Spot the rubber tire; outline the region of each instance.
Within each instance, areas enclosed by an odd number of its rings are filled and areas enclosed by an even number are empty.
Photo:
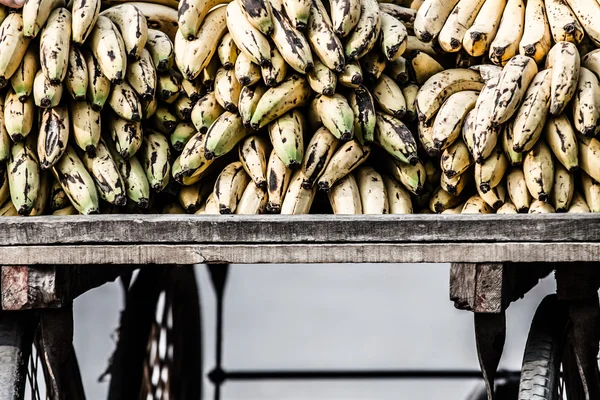
[[[558,395],[561,361],[566,340],[568,327],[568,315],[566,310],[558,301],[556,295],[548,295],[539,305],[532,322],[524,353],[519,390],[518,400],[560,400]]]

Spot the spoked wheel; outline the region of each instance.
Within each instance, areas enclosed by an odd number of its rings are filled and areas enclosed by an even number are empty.
[[[519,400],[584,400],[583,386],[580,379],[571,339],[571,330],[566,307],[559,302],[556,295],[550,295],[543,300],[537,310],[532,322],[525,350],[519,388]]]

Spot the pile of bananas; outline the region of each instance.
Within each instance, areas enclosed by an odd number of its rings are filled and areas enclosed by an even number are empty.
[[[356,214],[413,213],[499,213],[600,212],[600,78],[600,4],[595,0],[400,0],[387,3],[370,0],[225,0],[155,0],[151,3],[104,0],[29,0],[21,11],[0,8],[0,215],[119,213],[292,214],[319,213]]]

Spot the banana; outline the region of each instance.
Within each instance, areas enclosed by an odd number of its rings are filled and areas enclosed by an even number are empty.
[[[361,197],[358,185],[356,180],[352,174],[348,174],[347,176],[339,180],[331,189],[328,193],[328,197],[334,214],[341,214],[350,215],[361,214],[363,213]]]
[[[531,205],[530,209],[529,210],[529,214],[553,213],[555,213],[555,211],[553,207],[549,204],[545,202],[539,200],[535,200]]]
[[[502,184],[502,183],[485,193],[484,194],[478,186],[477,189],[479,196],[494,210],[499,209],[504,203],[506,196],[506,190]]]
[[[155,96],[152,100],[144,100],[142,99],[140,100],[142,108],[142,120],[147,120],[151,118],[156,112],[158,107],[158,102]]]
[[[402,1],[398,2],[380,2],[379,6],[381,11],[389,14],[393,16],[397,19],[404,23],[408,30],[413,30],[414,23],[417,13],[417,9],[411,8],[411,5],[407,2]]]
[[[46,23],[49,18],[49,15],[57,8],[65,6],[65,0],[36,0],[34,1],[28,1],[23,4],[22,16],[23,22],[23,26],[22,30],[26,38],[35,38]]]
[[[343,71],[338,76],[338,82],[342,85],[346,87],[352,88],[356,88],[363,83],[363,79],[362,68],[358,62],[354,61],[355,62],[346,63]]]
[[[454,196],[450,194],[444,190],[439,186],[432,195],[429,202],[429,209],[433,212],[439,214],[448,209],[453,208],[457,206],[465,200],[460,196]]]
[[[195,214],[205,214],[218,215],[220,214],[219,209],[219,207],[215,199],[214,192],[209,195],[203,208],[199,209]]]
[[[373,98],[381,110],[400,119],[405,115],[407,107],[402,91],[398,85],[389,77],[383,73],[372,89]]]
[[[330,11],[329,15],[331,16],[332,26],[335,33],[338,37],[345,37],[350,34],[358,23],[361,15],[361,1],[357,0],[330,0]]]
[[[378,4],[376,0],[362,0],[361,3],[360,17],[357,24],[348,36],[344,49],[347,61],[351,61],[359,59],[372,50],[375,46],[380,33],[381,23],[380,13]],[[441,3],[447,0],[440,0]],[[456,0],[448,0],[456,2]]]
[[[171,113],[165,106],[161,105],[162,106],[158,106],[155,112],[151,117],[150,122],[153,128],[160,131],[164,134],[171,134],[175,129],[179,121],[176,116]]]
[[[215,93],[211,92],[202,97],[193,107],[191,115],[191,119],[197,131],[201,133],[206,133],[215,120],[225,111],[216,100]],[[240,107],[240,113],[243,111]],[[242,95],[244,91],[242,90]]]
[[[492,108],[494,107],[495,95],[500,77],[498,76],[487,81],[477,100],[475,108],[468,114],[463,125],[463,136],[467,145],[472,149],[472,153],[475,160],[480,163],[492,153],[496,145],[499,134],[499,127],[493,125],[492,120]],[[472,122],[470,117],[472,114]]]
[[[257,85],[253,87],[246,86],[241,89],[240,96],[238,104],[238,111],[242,119],[243,125],[246,127],[250,127],[251,120],[257,105],[260,100],[266,91],[266,87],[262,85]]]
[[[435,115],[441,106],[452,94],[466,90],[473,90],[480,91],[483,87],[483,81],[480,75],[475,71],[467,69],[450,69],[441,72],[433,76],[422,86],[417,95],[416,104],[420,121],[428,121]]]
[[[3,54],[0,58],[0,88],[5,87],[14,73],[16,72],[26,53],[30,40],[24,36],[24,26],[23,17],[18,13],[12,13],[6,17],[0,26],[0,54]]]
[[[590,0],[565,0],[575,15],[590,39],[591,39],[596,46],[600,45],[600,29],[597,24],[600,19],[600,3]]]
[[[101,116],[99,112],[94,110],[86,101],[70,101],[70,118],[72,135],[75,142],[78,147],[83,150],[92,158],[96,152],[96,148],[100,140],[101,132]]]
[[[242,163],[244,168],[257,187],[266,191],[267,185],[267,181],[266,177],[267,169],[267,157],[271,151],[271,143],[263,136],[252,135],[243,140],[239,147],[239,158]]]
[[[126,1],[134,6],[146,17],[148,28],[162,31],[173,41],[178,30],[178,13],[176,9],[166,5],[158,4],[155,2],[146,2]]]
[[[150,52],[143,48],[142,49],[139,58],[130,62],[129,63],[126,75],[126,80],[139,97],[140,99],[148,101],[153,99],[156,93],[157,83],[157,74]]]
[[[313,68],[314,63],[310,46],[307,39],[299,30],[295,28],[287,17],[283,8],[282,0],[264,0],[271,3],[272,18],[274,30],[271,38],[282,56],[291,67],[298,72],[304,74]],[[288,0],[291,1],[303,1],[301,0]],[[307,9],[307,18],[308,14],[309,9]]]
[[[248,22],[265,35],[270,36],[273,32],[273,24],[271,12],[271,7],[269,2],[264,0],[238,0],[242,12],[248,21]]]
[[[575,132],[568,118],[564,114],[557,117],[553,117],[548,120],[544,129],[544,138],[554,154],[557,160],[569,171],[573,171],[577,169],[579,165],[578,158],[578,146]]]
[[[40,189],[39,187],[38,195],[35,200],[32,209],[29,214],[29,216],[38,216],[43,215],[49,201],[52,179],[50,175],[45,171],[40,172]],[[8,183],[6,178],[4,186],[5,186],[7,190],[2,190],[7,192],[8,196]],[[0,196],[2,195],[0,192]]]
[[[521,168],[514,168],[507,174],[506,181],[506,186],[509,197],[517,212],[522,213],[527,213],[532,200],[528,189],[523,171]]]
[[[381,12],[381,45],[381,50],[387,59],[387,60],[392,61],[403,55],[406,49],[408,36],[408,31],[403,23],[388,13]],[[481,2],[484,0],[475,0]]]
[[[220,62],[217,57],[213,56],[207,66],[202,70],[199,77],[202,84],[206,87],[208,92],[214,91],[214,83],[218,69],[220,68]]]
[[[352,139],[354,134],[354,114],[346,98],[339,94],[335,94],[332,96],[321,96],[317,98],[317,111],[324,126],[337,138],[343,141],[347,141]]]
[[[128,159],[135,155],[139,149],[141,147],[144,135],[141,124],[140,122],[127,121],[127,120],[113,116],[107,117],[108,121],[109,129],[114,146],[121,158]]]
[[[253,129],[257,129],[261,128],[292,109],[303,106],[307,103],[311,93],[310,86],[306,78],[300,75],[294,74],[277,86],[268,89],[260,99],[253,114],[250,124]]]
[[[235,77],[234,71],[220,68],[217,73],[215,81],[215,86],[214,91],[216,100],[225,110],[236,114],[238,110],[238,104],[240,93],[242,87]]]
[[[83,157],[83,161],[87,169],[94,181],[100,197],[104,200],[117,206],[125,206],[127,201],[125,193],[125,186],[118,169],[117,165],[110,154],[106,145],[102,139],[97,143],[95,156],[93,157],[86,153]]]
[[[478,65],[474,65],[469,68],[480,73],[481,77],[483,78],[484,82],[486,82],[492,79],[499,77],[502,71],[502,67],[496,65],[488,64],[482,64]]]
[[[404,119],[410,121],[414,121],[417,117],[416,102],[416,98],[419,90],[419,86],[411,83],[412,84],[408,84],[402,88],[403,95],[406,101],[407,109]]]
[[[324,126],[315,132],[307,146],[306,153],[302,163],[301,171],[304,178],[302,185],[306,188],[312,188],[321,176],[325,170],[337,149],[339,145],[339,141]]]
[[[30,143],[21,142],[12,144],[11,150],[11,154],[7,164],[8,176],[11,200],[19,215],[29,215],[39,194],[40,182],[40,172],[35,149],[30,146]]]
[[[363,166],[358,167],[354,173],[358,187],[364,215],[365,214],[389,214],[389,204],[387,191],[381,175],[371,167],[362,165]]]
[[[113,6],[103,11],[100,15],[104,16],[111,20],[118,28],[123,39],[128,60],[131,62],[139,59],[148,39],[148,25],[144,14],[135,6],[128,3]]]
[[[11,139],[15,142],[21,141],[28,136],[32,129],[35,112],[35,107],[33,98],[29,97],[25,103],[20,102],[16,93],[9,89],[6,95],[4,103],[4,124],[7,132]]]
[[[471,154],[466,144],[461,140],[456,140],[453,144],[446,148],[442,154],[440,163],[442,171],[449,179],[462,174],[474,163]]]
[[[421,41],[427,43],[431,42],[440,32],[443,28],[444,24],[459,1],[460,0],[425,0],[416,15],[414,23],[414,31],[417,38]]]
[[[478,62],[477,58],[470,55],[464,50],[460,50],[456,55],[455,62],[455,67],[458,68],[469,68]]]
[[[10,155],[11,140],[9,135],[5,126],[4,98],[0,97],[0,162],[5,162],[9,159]]]
[[[559,42],[550,51],[546,60],[546,68],[552,68],[552,92],[550,108],[551,115],[558,115],[562,113],[575,94],[580,73],[581,62],[578,50],[575,45],[569,42]]]
[[[458,52],[462,47],[462,42],[466,32],[474,22],[479,11],[486,0],[461,0],[456,5],[444,23],[438,37],[438,41],[442,49],[447,52]]]
[[[399,120],[393,117],[377,111],[376,118],[376,125],[374,135],[374,142],[380,146],[399,161],[413,165],[418,164],[417,145],[413,136],[409,129]]]
[[[334,153],[321,176],[317,181],[318,187],[320,190],[327,191],[339,180],[351,172],[365,161],[368,157],[371,151],[369,147],[361,145],[358,141],[353,140],[345,143]]]
[[[545,142],[540,140],[536,144],[527,154],[524,159],[523,168],[525,179],[530,193],[534,199],[547,202],[551,193],[554,181],[554,165],[551,152]]]
[[[230,3],[231,0],[208,0],[204,1],[192,0],[183,0],[179,2],[178,9],[178,21],[179,31],[182,37],[183,38],[188,41],[193,41],[198,36],[198,32],[210,21],[209,16],[210,13],[217,5]]]
[[[88,67],[83,54],[79,48],[72,45],[69,49],[69,57],[68,61],[67,74],[64,82],[67,89],[73,99],[79,101],[86,100],[86,96],[89,82],[89,74]]]
[[[414,56],[411,61],[412,69],[416,80],[418,84],[422,84],[427,81],[431,77],[445,69],[440,63],[431,56],[421,51],[413,51]]]
[[[303,136],[306,126],[306,121],[302,113],[297,110],[293,110],[285,114],[269,125],[269,135],[275,152],[282,162],[290,169],[294,170],[300,167],[303,161],[304,155],[304,143]]]
[[[468,184],[472,181],[473,177],[473,173],[472,169],[470,169],[461,175],[457,175],[451,178],[447,177],[447,175],[443,174],[440,179],[440,185],[443,190],[454,196],[460,195]],[[491,191],[487,193],[491,193]]]
[[[269,212],[277,213],[280,211],[284,196],[288,187],[292,173],[279,158],[273,149],[270,155],[267,167],[267,184],[268,202],[266,208]]]
[[[389,214],[413,214],[413,207],[410,193],[400,184],[394,179],[386,175],[381,175],[387,192],[389,207]],[[331,190],[335,190],[335,187]]]
[[[13,89],[22,102],[26,102],[28,97],[33,93],[33,83],[35,78],[36,72],[39,68],[38,56],[36,52],[35,46],[30,46],[27,50],[18,68],[12,76],[10,81]]]
[[[54,85],[45,76],[41,70],[39,70],[34,80],[33,93],[34,102],[37,107],[44,108],[56,107],[62,98],[63,88],[63,84],[61,83]]]
[[[72,41],[79,45],[83,45],[94,27],[98,18],[102,4],[102,0],[73,0],[72,5]]]
[[[321,62],[317,60],[314,67],[307,75],[308,81],[313,91],[319,94],[322,94],[328,96],[333,96],[336,90],[337,77],[335,73]]]
[[[484,194],[498,185],[502,180],[508,167],[508,161],[501,147],[497,146],[489,157],[481,164],[477,163],[475,166],[475,180],[476,184]]]
[[[417,126],[417,135],[420,143],[423,148],[429,157],[438,157],[440,154],[440,150],[436,148],[433,138],[433,126],[434,120],[431,120],[427,122],[419,122]]]
[[[239,53],[239,51],[232,38],[231,34],[227,33],[222,37],[217,49],[217,54],[223,68],[228,70],[233,69]]]
[[[236,214],[243,214],[248,215],[261,214],[265,211],[268,197],[267,193],[264,189],[257,186],[254,181],[251,181],[246,187],[242,195],[236,208]]]
[[[131,121],[137,122],[141,121],[142,110],[141,104],[135,92],[129,84],[123,81],[121,84],[114,84],[111,92],[108,98],[108,103],[114,112],[122,118]]]
[[[146,44],[146,48],[149,52],[152,58],[154,66],[158,72],[165,72],[171,69],[174,63],[174,45],[170,38],[163,32],[153,29],[148,29],[148,39]]]
[[[80,214],[90,214],[99,212],[99,198],[92,178],[86,169],[84,164],[78,156],[73,147],[69,145],[64,154],[52,168],[53,173],[56,179],[61,185],[64,191],[69,198],[71,203],[77,210]]]
[[[260,67],[252,62],[244,52],[240,52],[236,60],[235,67],[235,74],[237,79],[240,83],[244,87],[253,85],[260,81],[262,76]]]
[[[101,111],[108,98],[111,88],[111,82],[103,74],[99,64],[91,52],[83,52],[87,67],[88,74],[87,98],[90,103],[92,108],[96,111]]]
[[[499,78],[499,81],[492,95],[494,99],[491,109],[492,119],[492,123],[498,125],[508,121],[516,111],[530,84],[538,72],[537,65],[533,59],[522,55],[517,55],[510,60],[504,68]]]
[[[600,82],[595,74],[585,67],[581,67],[577,90],[576,91],[572,103],[572,111],[574,127],[580,133],[586,136],[595,136],[600,130],[600,102],[597,100],[600,99]]]
[[[525,19],[525,26],[522,38],[519,44],[519,50],[520,54],[533,58],[536,62],[540,62],[545,58],[549,51],[551,46],[551,37],[550,28],[544,4],[544,0],[528,0],[526,8]]]
[[[503,206],[499,208],[496,212],[496,214],[515,214],[517,213],[517,209],[516,208],[513,204],[509,202],[505,202]]]
[[[479,57],[485,54],[496,36],[499,28],[507,0],[486,0],[479,12],[474,22],[466,32],[463,39],[462,45],[467,53],[474,57]]]
[[[557,212],[567,212],[570,206],[573,197],[575,186],[575,180],[574,173],[567,170],[559,163],[555,167],[554,183],[551,195],[552,204]],[[584,172],[582,175],[587,176]]]
[[[210,62],[213,56],[217,62],[219,58],[215,56],[220,40],[227,32],[229,21],[229,13],[230,5],[237,4],[234,0],[227,8],[223,7],[217,8],[209,13],[206,17],[204,22],[194,38],[186,37],[181,29],[177,33],[174,42],[175,61],[177,66],[186,79],[192,80],[199,76],[201,72]],[[234,39],[237,46],[241,45],[230,27],[230,32]]]
[[[183,121],[178,124],[173,132],[170,136],[170,141],[171,145],[177,152],[181,152],[187,143],[197,132],[195,127],[193,123],[185,121]]]
[[[352,109],[354,116],[354,136],[363,144],[371,143],[374,139],[376,122],[375,103],[370,91],[362,85],[351,91],[348,97],[348,102]]]
[[[222,214],[230,214],[234,213],[246,187],[251,180],[249,176],[246,172],[241,162],[233,162],[224,168],[217,178],[215,185],[214,193],[215,199],[219,207],[219,212]]]
[[[162,73],[157,75],[157,80],[156,91],[158,99],[167,104],[171,104],[175,102],[182,90],[181,85],[181,77],[174,71],[170,71],[167,73]]]
[[[307,28],[309,21],[309,17],[312,4],[312,0],[282,0],[284,11],[285,9],[285,14],[289,19],[294,27],[299,30],[303,31]]]
[[[448,98],[440,108],[436,116],[434,121],[432,134],[435,147],[440,150],[444,150],[455,142],[460,135],[466,115],[475,107],[479,93],[475,91],[463,91],[454,94]]]
[[[489,214],[493,213],[493,209],[478,195],[475,195],[468,199],[464,204],[461,214]]]
[[[570,42],[575,44],[579,44],[583,40],[585,33],[583,28],[571,9],[565,0],[546,0],[545,3],[546,11],[552,35],[555,42],[558,43],[564,41]]]
[[[212,192],[214,188],[214,182],[217,176],[213,179],[208,180],[207,182],[203,181],[187,186],[182,186],[179,191],[178,198],[179,203],[187,213],[194,213],[202,208],[204,202]]]
[[[48,169],[55,165],[63,155],[67,148],[70,132],[70,124],[68,108],[62,106],[44,110],[41,117],[39,133],[37,140],[37,152],[39,159],[41,169]]]
[[[87,42],[103,74],[107,78],[113,83],[117,84],[122,82],[125,77],[127,66],[127,57],[124,43],[121,35],[117,28],[111,20],[103,16],[99,16],[95,26],[92,31]]]
[[[570,213],[589,213],[590,211],[585,199],[579,192],[575,192],[572,199],[571,204],[567,212]]]
[[[185,146],[179,159],[179,166],[177,169],[174,163],[173,168],[173,177],[178,181],[180,181],[182,177],[188,177],[196,174],[200,174],[206,171],[213,161],[205,159],[205,152],[206,134],[198,133],[192,137]]]
[[[588,138],[579,136],[579,164],[582,170],[592,177],[595,181],[600,181],[600,141],[594,138]]]
[[[226,19],[227,27],[236,45],[241,52],[246,54],[249,60],[254,63],[261,66],[265,66],[269,65],[271,48],[267,39],[260,30],[254,27],[244,15],[238,1],[233,1],[226,7]],[[273,30],[275,24],[273,21]]]
[[[316,192],[316,187],[311,188],[307,188],[302,185],[304,178],[302,172],[298,169],[291,178],[291,180],[282,203],[280,213],[283,214],[290,214],[294,215],[299,214],[308,214],[312,205]]]
[[[204,87],[198,78],[194,80],[190,81],[186,79],[181,80],[181,84],[182,88],[185,93],[194,104],[204,95],[205,91]]]
[[[105,142],[106,145],[111,155],[119,170],[120,174],[125,186],[125,192],[128,199],[138,207],[144,209],[149,208],[150,186],[143,168],[139,160],[134,156],[126,160],[121,157],[110,140]]]
[[[323,125],[321,118],[318,111],[319,99],[317,95],[310,103],[307,110],[307,120],[310,131],[315,131]]]
[[[16,217],[20,216],[12,202],[12,201],[8,200],[1,208],[0,206],[0,216],[5,217]]]
[[[422,42],[415,36],[409,34],[407,41],[407,45],[405,53],[410,54],[416,51],[420,51],[425,53],[433,57],[439,56],[440,54],[438,48],[434,47],[433,43],[426,43]]]
[[[177,99],[174,103],[172,107],[174,111],[176,116],[182,121],[186,121],[187,122],[191,121],[191,115],[193,108],[195,104],[185,93],[179,95]]]
[[[521,165],[523,160],[523,153],[521,153],[514,151],[514,141],[513,126],[513,122],[510,121],[502,126],[502,142],[503,148],[508,160],[511,165]]]
[[[586,174],[584,172],[581,176],[581,183],[582,191],[585,197],[588,206],[591,212],[597,213],[600,212],[600,183],[594,180]]]
[[[153,191],[157,193],[161,192],[165,189],[169,182],[170,174],[170,152],[169,143],[166,137],[162,134],[155,131],[150,131],[145,133],[143,140],[143,144],[140,150],[140,158],[149,184]]]
[[[334,31],[331,20],[321,0],[313,0],[310,10],[310,14],[307,28],[306,35],[312,50],[325,66],[331,70],[342,72],[345,66],[345,58],[343,45]],[[347,17],[352,16],[348,12]],[[332,11],[334,6],[332,1]],[[358,11],[361,8],[357,7]]]
[[[388,174],[398,181],[410,192],[418,196],[423,194],[425,188],[424,186],[427,179],[425,167],[420,160],[415,166],[408,164],[402,163],[389,156],[387,156],[382,158],[382,167],[385,171]]]
[[[215,121],[208,130],[206,135],[205,152],[206,159],[211,160],[219,157],[227,153],[234,148],[237,143],[244,138],[249,131],[243,124],[241,117],[239,115],[228,112],[223,112]]]
[[[531,83],[525,95],[524,101],[517,111],[514,119],[512,136],[513,138],[513,150],[517,152],[521,152],[529,151],[535,144],[541,135],[546,121],[551,101],[552,71],[548,69],[538,73]]]
[[[499,66],[504,66],[513,57],[519,52],[519,46],[524,32],[525,16],[525,5],[523,0],[507,0],[506,6],[503,12],[499,27],[494,39],[490,46],[489,57],[492,62]]]

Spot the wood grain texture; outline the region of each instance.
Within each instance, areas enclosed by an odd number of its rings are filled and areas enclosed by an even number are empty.
[[[477,269],[477,264],[469,263],[452,263],[450,270],[450,300],[453,301],[456,308],[462,310],[472,311],[475,304],[476,281]]]
[[[437,263],[470,261],[478,263],[487,262],[590,262],[600,259],[600,243],[587,243],[458,243],[400,244],[363,243],[341,244],[286,244],[246,245],[215,244],[197,245],[188,244],[178,245],[75,245],[53,246],[0,246],[0,265],[73,264],[165,264],[239,263],[243,264],[276,263]]]
[[[13,312],[0,311],[0,399],[7,400],[17,400],[23,398],[25,386],[27,370],[27,364],[31,351],[33,336],[35,329],[35,319],[33,314],[26,312],[17,313]]]
[[[503,311],[504,307],[506,294],[504,290],[504,265],[501,263],[481,263],[477,265],[476,284],[474,312],[479,313],[499,313]]]
[[[81,243],[161,243],[168,244],[191,243],[345,243],[349,242],[366,243],[471,242],[595,242],[600,241],[600,216],[593,214],[565,214],[519,215],[394,215],[369,216],[315,215],[284,216],[276,215],[241,216],[233,215],[212,216],[196,215],[108,215],[55,217],[51,216],[20,218],[16,217],[0,217],[0,245],[72,244]]]

